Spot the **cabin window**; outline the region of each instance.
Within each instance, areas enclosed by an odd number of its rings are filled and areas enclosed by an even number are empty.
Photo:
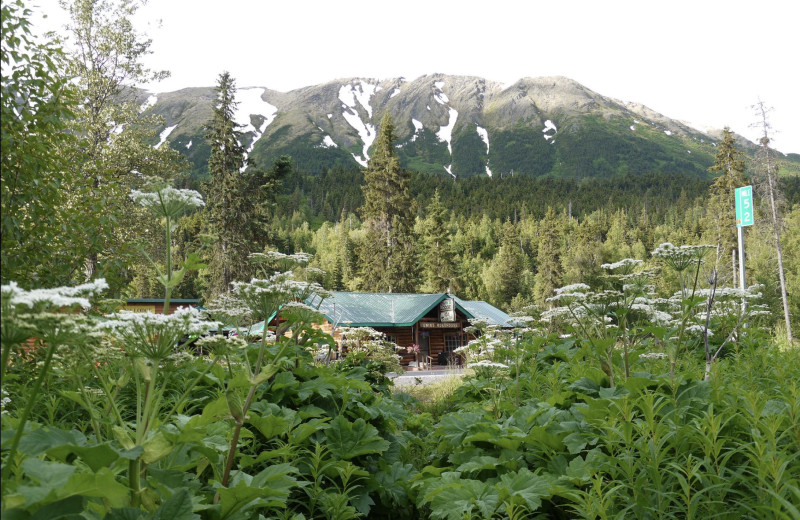
[[[460,339],[459,335],[451,334],[445,336],[445,345],[447,353],[451,353],[460,346]]]

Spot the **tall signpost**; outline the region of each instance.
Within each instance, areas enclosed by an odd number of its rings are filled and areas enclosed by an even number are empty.
[[[746,289],[744,239],[744,234],[743,230],[745,226],[753,225],[754,221],[752,190],[752,186],[746,186],[735,189],[735,204],[737,232],[739,255],[739,285],[742,290]]]

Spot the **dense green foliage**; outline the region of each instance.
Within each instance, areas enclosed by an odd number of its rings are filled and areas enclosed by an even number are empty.
[[[72,143],[67,127],[73,108],[75,94],[66,80],[58,74],[63,69],[65,58],[61,49],[53,45],[35,45],[30,34],[29,12],[18,1],[2,3],[2,65],[3,73],[0,121],[2,136],[2,160],[0,164],[2,179],[2,222],[0,263],[4,279],[14,279],[27,286],[35,280],[48,284],[66,283],[69,279],[75,263],[63,261],[61,255],[77,253],[61,230],[74,216],[65,205],[67,197],[62,188],[74,180],[58,151]],[[53,261],[58,256],[62,261]]]
[[[237,295],[210,304],[208,314],[239,330],[239,337],[211,336],[176,347],[176,343],[219,325],[186,311],[169,317],[118,314],[99,322],[80,313],[53,311],[87,305],[104,285],[29,292],[5,285],[2,292],[3,392],[3,516],[15,518],[195,519],[376,518],[470,519],[660,517],[709,518],[796,518],[800,487],[800,388],[797,350],[783,351],[770,344],[758,327],[756,315],[736,342],[712,341],[725,353],[702,374],[702,347],[696,335],[682,343],[651,324],[626,288],[615,297],[638,316],[611,305],[597,316],[612,342],[584,335],[593,317],[577,314],[578,321],[520,317],[516,330],[489,330],[476,321],[479,339],[464,348],[471,370],[442,397],[419,400],[400,390],[392,394],[385,372],[397,359],[372,339],[376,332],[360,328],[348,333],[350,350],[341,361],[331,362],[332,338],[312,326],[321,316],[305,305],[285,305],[273,332],[248,336],[249,324],[273,313],[286,302],[323,289],[284,272],[280,277],[235,285]],[[707,298],[675,300],[691,317]],[[273,253],[269,261],[281,263],[291,258]],[[611,348],[618,334],[626,348]],[[612,286],[620,280],[612,275],[603,282]],[[565,305],[575,296],[562,292]]]

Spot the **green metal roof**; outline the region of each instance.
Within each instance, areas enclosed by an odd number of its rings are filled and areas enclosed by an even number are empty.
[[[470,301],[462,300],[458,297],[454,297],[456,304],[466,309],[473,318],[485,318],[489,320],[490,324],[500,325],[506,327],[512,326],[511,322],[512,318],[508,314],[486,302],[482,301]]]
[[[134,303],[164,303],[164,298],[136,298],[134,299],[128,299],[125,301],[129,304]],[[198,299],[191,299],[171,298],[169,303],[189,303],[198,304],[200,300]]]
[[[325,299],[319,308],[329,322],[346,326],[397,327],[412,326],[435,307],[443,300],[451,296],[446,293],[430,294],[333,292],[331,296]],[[485,317],[498,324],[505,325],[509,316],[485,302],[470,302],[454,297],[456,308],[469,318]],[[313,295],[306,303],[316,306],[320,298]]]

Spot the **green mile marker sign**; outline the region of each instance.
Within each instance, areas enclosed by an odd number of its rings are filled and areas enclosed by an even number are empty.
[[[741,227],[753,225],[754,221],[752,191],[752,186],[746,186],[735,189],[735,200],[736,222],[737,227]]]

